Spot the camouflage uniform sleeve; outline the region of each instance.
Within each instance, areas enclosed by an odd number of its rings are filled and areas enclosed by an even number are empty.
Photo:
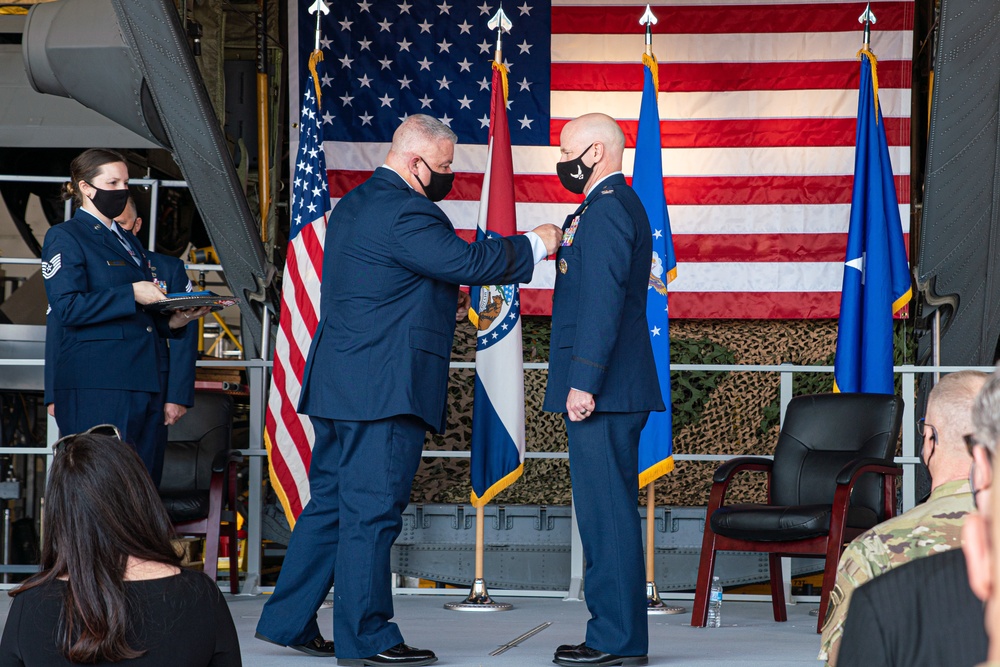
[[[854,590],[884,572],[884,545],[877,535],[865,533],[850,543],[844,551],[838,564],[836,581],[831,593],[822,633],[821,647],[818,659],[826,661],[832,667],[836,665],[837,656],[850,601]]]

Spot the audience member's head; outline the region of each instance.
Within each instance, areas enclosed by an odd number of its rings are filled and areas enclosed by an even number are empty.
[[[977,395],[990,376],[986,373],[969,370],[944,375],[929,394],[923,430],[922,458],[930,473],[935,488],[946,482],[968,478],[972,460],[964,439],[965,435],[973,431],[972,411]]]
[[[1000,590],[997,584],[996,559],[1000,558],[1000,552],[992,546],[1000,543],[1000,536],[995,534],[1000,527],[1000,522],[991,521],[999,509],[995,506],[1000,500],[1000,493],[995,498],[990,491],[995,472],[993,462],[1000,434],[1000,367],[988,379],[977,397],[973,413],[974,431],[966,439],[973,456],[973,463],[969,478],[979,513],[969,515],[963,527],[963,549],[966,559],[970,585],[973,591],[986,604],[986,627],[991,639],[990,660],[1000,659],[1000,632],[1000,602],[996,598]]]
[[[63,438],[57,444],[46,492],[46,507],[42,553],[42,571],[10,594],[16,594],[55,579],[67,580],[64,611],[56,635],[61,653],[73,662],[115,661],[137,657],[144,652],[129,647],[126,636],[133,620],[129,611],[124,582],[129,568],[147,562],[178,567],[181,561],[171,544],[172,526],[144,465],[132,448],[116,437],[88,432]]]

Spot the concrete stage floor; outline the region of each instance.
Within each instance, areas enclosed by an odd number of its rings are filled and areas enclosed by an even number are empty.
[[[516,667],[551,664],[553,651],[558,644],[582,642],[587,614],[584,602],[565,602],[558,598],[496,597],[515,606],[508,612],[456,612],[443,609],[443,602],[461,599],[436,595],[398,595],[394,597],[396,620],[408,644],[436,651],[439,665],[461,667]],[[767,666],[818,665],[819,636],[815,631],[816,617],[808,614],[817,604],[789,605],[787,623],[773,622],[770,603],[724,600],[721,629],[690,628],[690,601],[666,601],[687,608],[686,614],[649,616],[650,665],[763,667]],[[254,629],[267,596],[227,596],[241,642],[243,664],[247,667],[300,667],[333,664],[337,661],[311,657],[253,639]],[[553,625],[498,656],[490,657],[489,652],[548,620]],[[332,610],[326,607],[319,612],[320,625],[328,639],[332,634]],[[5,622],[10,598],[2,594],[0,621]]]

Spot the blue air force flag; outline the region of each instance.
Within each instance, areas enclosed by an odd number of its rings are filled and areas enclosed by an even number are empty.
[[[662,395],[667,410],[663,412],[651,412],[641,435],[639,449],[639,487],[644,486],[673,469],[672,446],[672,431],[667,284],[676,277],[676,261],[663,185],[660,126],[657,98],[658,85],[656,59],[652,56],[644,56],[644,82],[638,126],[632,185],[643,204],[651,225],[653,253],[647,298],[647,317],[655,362]]]
[[[869,50],[864,49],[858,54],[862,57],[856,137],[855,169],[836,351],[834,389],[845,392],[894,393],[893,370],[893,316],[911,299],[911,283],[884,123],[878,100],[876,60]]]

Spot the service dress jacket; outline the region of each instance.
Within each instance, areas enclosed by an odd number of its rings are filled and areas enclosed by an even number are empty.
[[[530,239],[520,236],[468,243],[457,236],[451,223],[440,207],[415,191],[393,170],[380,166],[368,180],[344,196],[329,215],[322,272],[321,314],[304,370],[299,412],[310,416],[349,421],[371,421],[402,415],[415,415],[438,433],[445,429],[447,386],[459,285],[500,285],[530,281],[534,267]]]
[[[156,393],[160,391],[158,347],[164,344],[162,338],[180,335],[169,328],[167,315],[145,312],[135,301],[132,282],[152,280],[147,258],[139,242],[129,232],[122,235],[139,259],[138,264],[115,235],[94,216],[80,208],[73,218],[50,228],[44,237],[42,273],[50,308],[63,331],[54,354],[55,366],[52,381],[53,389],[116,389]]]
[[[662,411],[664,407],[655,366],[646,316],[646,298],[652,262],[652,240],[648,218],[640,200],[621,174],[614,174],[597,183],[575,213],[567,218],[563,226],[564,238],[557,254],[557,270],[554,290],[549,372],[544,409],[551,412],[566,412],[566,399],[571,388],[594,394],[597,412],[629,412]]]

